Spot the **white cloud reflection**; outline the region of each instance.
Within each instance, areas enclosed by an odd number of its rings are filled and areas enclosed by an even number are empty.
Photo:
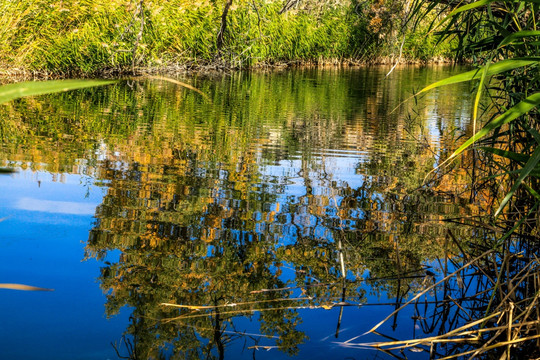
[[[43,200],[28,198],[20,198],[15,207],[20,210],[35,211],[51,213],[69,214],[76,215],[94,215],[97,204],[78,202]]]

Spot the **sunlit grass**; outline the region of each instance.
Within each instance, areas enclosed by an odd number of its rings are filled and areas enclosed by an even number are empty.
[[[4,74],[35,71],[67,76],[75,74],[89,75],[106,72],[125,72],[140,68],[164,69],[177,66],[188,68],[205,65],[221,68],[240,68],[268,64],[291,63],[308,63],[375,62],[383,58],[392,59],[395,54],[393,34],[374,33],[367,27],[369,13],[355,10],[355,6],[345,3],[339,6],[319,5],[315,8],[281,12],[283,4],[279,1],[235,3],[228,16],[228,27],[221,50],[216,47],[216,38],[220,25],[222,2],[196,4],[190,1],[144,2],[144,9],[139,9],[136,3],[114,1],[80,2],[71,1],[55,3],[43,0],[35,2],[6,2],[0,6],[0,23],[5,24],[0,31],[0,63],[4,68]],[[425,32],[419,35],[408,33],[405,58],[416,60],[428,60],[434,57],[449,57],[448,48],[435,48],[434,36]]]

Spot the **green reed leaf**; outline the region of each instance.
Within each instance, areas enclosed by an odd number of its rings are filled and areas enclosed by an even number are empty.
[[[495,213],[495,216],[498,216],[523,181],[536,166],[540,160],[540,146],[535,149],[529,160],[522,169],[518,178],[510,190],[506,195],[499,206],[499,207]]]
[[[503,39],[499,45],[499,48],[507,45],[517,40],[522,39],[529,37],[531,37],[540,36],[540,31],[536,30],[522,30],[524,31],[519,31],[511,34],[507,36]]]
[[[61,92],[78,89],[112,84],[117,81],[103,80],[52,80],[54,81],[30,82],[24,82],[5,85],[0,87],[0,104],[8,102],[15,99],[23,97],[41,95]]]
[[[496,0],[482,0],[471,3],[470,3],[455,9],[448,14],[448,17],[452,17],[460,13],[474,9],[480,7],[485,6],[495,1]]]
[[[534,196],[537,200],[540,200],[540,194],[529,186],[528,184],[524,183],[525,188],[529,191],[530,194]]]
[[[533,128],[529,128],[528,131],[533,137],[538,144],[540,144],[540,134],[537,130]]]
[[[505,240],[513,234],[525,221],[530,215],[530,214],[537,209],[539,204],[537,201],[534,206],[530,209],[527,215],[520,218],[518,222],[508,231],[499,239],[498,238],[497,242],[499,246],[503,244]],[[539,201],[540,199],[539,194],[537,193],[525,183],[524,184],[533,196],[535,196]]]
[[[478,112],[481,95],[485,80],[490,67],[491,63],[489,60],[483,68],[482,74],[478,88],[475,98],[475,101],[473,107],[473,134],[477,133],[476,132],[476,128]]]
[[[0,175],[5,174],[12,174],[17,172],[17,170],[10,168],[0,168]]]
[[[493,64],[490,64],[485,76],[488,77],[518,68],[539,63],[540,58],[533,57],[529,58],[524,58],[503,60]],[[481,68],[462,73],[454,76],[452,76],[429,85],[421,90],[417,95],[442,86],[479,79],[483,76],[484,67]]]
[[[485,6],[495,1],[496,0],[481,0],[471,3],[458,7],[453,10],[445,17],[433,28],[437,28],[445,22],[451,19],[455,16],[461,13],[481,7]]]
[[[488,147],[479,147],[479,149],[508,159],[522,163],[526,163],[530,158],[530,156],[509,151],[496,148]]]
[[[521,116],[527,113],[531,110],[540,105],[540,91],[528,97],[511,108],[490,122],[477,133],[472,136],[451,155],[449,159],[455,157],[461,153],[476,141],[486,135],[492,130],[512,121]]]

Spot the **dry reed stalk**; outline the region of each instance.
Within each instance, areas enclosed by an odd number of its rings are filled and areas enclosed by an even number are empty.
[[[366,343],[351,343],[347,341],[340,344],[347,344],[347,346],[356,345],[356,346],[373,347],[379,348],[382,347],[398,345],[403,344],[402,348],[406,348],[408,347],[415,346],[426,343],[438,342],[446,337],[455,336],[462,336],[460,333],[461,331],[480,324],[484,321],[492,318],[497,316],[501,314],[501,312],[496,313],[492,314],[487,318],[474,321],[468,324],[464,325],[457,329],[448,332],[442,335],[420,339],[402,340],[388,342]],[[460,339],[452,339],[456,340],[460,341]]]
[[[473,345],[474,342],[484,341],[480,347],[448,356],[443,359],[450,359],[467,355],[472,359],[492,350],[504,348],[501,359],[511,359],[512,355],[512,348],[517,345],[540,338],[538,331],[540,327],[540,320],[538,315],[540,292],[538,284],[539,272],[537,259],[534,254],[530,261],[520,266],[512,265],[512,260],[518,258],[514,253],[507,252],[502,256],[502,261],[498,262],[496,258],[487,259],[488,255],[494,254],[486,252],[461,267],[458,271],[466,267],[470,270],[474,270],[473,265],[480,264],[480,258],[485,258],[489,263],[494,264],[494,269],[497,279],[495,285],[489,289],[482,289],[464,301],[481,300],[483,296],[489,296],[488,308],[484,312],[485,316],[441,335],[418,339],[401,340],[371,343],[350,343],[351,339],[341,344],[348,346],[383,349],[387,351],[430,345],[433,352],[433,345],[448,343]],[[455,311],[468,314],[459,301],[447,302],[456,307]],[[533,295],[514,301],[520,297],[518,291],[525,290]],[[487,328],[483,326],[494,319],[498,325]],[[499,339],[506,334],[504,342]],[[481,326],[477,329],[469,329],[476,326]],[[412,300],[419,299],[416,295]],[[490,334],[487,339],[484,334]],[[441,282],[447,280],[447,276]],[[402,310],[403,306],[396,311]]]
[[[437,286],[451,278],[463,270],[469,267],[476,262],[494,251],[493,249],[492,249],[485,252],[481,255],[473,259],[452,273],[448,275],[436,283],[426,288],[393,312],[380,322],[367,332],[365,334],[373,332],[379,328],[383,324],[393,316],[410,304]],[[350,341],[359,337],[359,336],[349,340]]]

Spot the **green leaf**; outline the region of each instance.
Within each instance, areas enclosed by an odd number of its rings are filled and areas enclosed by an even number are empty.
[[[482,74],[476,95],[474,104],[473,109],[473,134],[476,133],[476,127],[479,104],[486,76],[489,71],[489,66],[490,68],[491,63],[489,60],[483,68]]]
[[[18,172],[14,169],[10,168],[0,168],[0,174],[12,174],[16,172]]]
[[[528,184],[524,183],[525,188],[537,199],[540,200],[540,194],[530,187]],[[525,216],[524,218],[526,218]]]
[[[485,76],[487,77],[525,66],[537,64],[539,62],[540,58],[534,57],[529,58],[523,58],[503,60],[494,64],[490,64]],[[474,80],[482,77],[484,67],[481,68],[462,73],[439,81],[429,85],[421,90],[417,95],[435,88],[447,85]]]
[[[506,171],[503,173],[499,173],[497,174],[484,177],[483,179],[495,179],[499,177],[504,176],[516,174],[520,174],[520,170],[516,170],[514,171]],[[533,176],[539,178],[540,178],[540,167],[537,165],[533,171],[529,174],[529,176]]]
[[[453,10],[437,24],[434,28],[436,29],[440,26],[445,22],[451,19],[455,16],[463,12],[480,7],[486,6],[487,5],[495,1],[496,0],[480,0],[475,2],[464,5],[465,6],[458,7]],[[434,2],[438,4],[440,2]]]
[[[0,104],[8,102],[17,98],[55,93],[84,88],[113,84],[117,81],[99,80],[52,80],[54,81],[32,82],[24,82],[5,85],[0,87]]]
[[[525,30],[523,31],[519,31],[511,34],[507,36],[503,39],[499,45],[499,49],[500,48],[511,43],[516,40],[525,38],[529,37],[540,36],[540,31],[536,30]]]
[[[530,156],[513,152],[491,147],[479,147],[481,150],[492,153],[499,156],[522,163],[526,163],[530,158]]]
[[[540,144],[540,134],[537,130],[533,128],[529,128],[528,131],[534,138],[537,143]]]
[[[463,12],[478,8],[484,6],[488,5],[497,0],[479,0],[481,1],[476,1],[472,3],[458,7],[453,10],[437,24],[434,28],[436,29],[444,23],[449,20],[453,18],[457,15],[462,13]],[[439,4],[439,1],[435,1],[436,4]],[[444,31],[447,32],[448,29]]]
[[[496,1],[497,0],[480,0],[475,2],[471,3],[458,7],[453,10],[442,20],[434,27],[436,28],[446,21],[461,13],[471,10],[486,6]],[[540,0],[520,0],[523,2],[540,3]],[[513,3],[516,0],[503,0],[503,2]]]
[[[531,156],[529,160],[522,169],[518,178],[510,190],[502,201],[499,207],[495,213],[495,216],[498,216],[517,189],[523,181],[536,166],[540,160],[540,145],[535,150]]]
[[[539,204],[537,201],[534,206],[531,208],[526,216],[521,217],[519,221],[502,237],[497,241],[499,246],[503,244],[506,239],[513,234],[515,230],[517,230],[536,208],[537,208]],[[538,199],[540,199],[540,197],[538,193],[537,193],[531,188],[526,184],[524,184],[528,189],[531,193],[534,196]]]
[[[485,6],[495,1],[496,0],[481,0],[471,3],[470,3],[455,9],[447,15],[449,16],[447,17],[452,17],[462,12],[463,12],[480,7]]]
[[[492,130],[512,121],[517,118],[525,114],[540,104],[540,91],[528,97],[508,110],[507,111],[488,123],[485,127],[471,137],[452,154],[449,158],[450,159],[458,155],[476,141],[484,136]]]

